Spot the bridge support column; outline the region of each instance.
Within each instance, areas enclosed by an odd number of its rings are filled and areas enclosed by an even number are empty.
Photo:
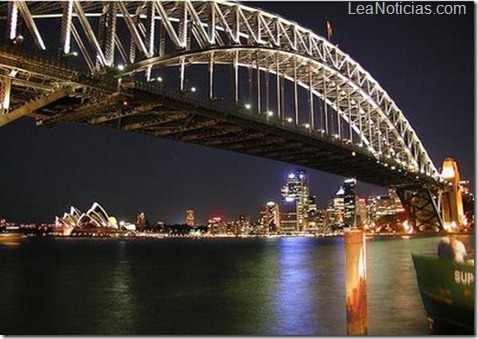
[[[440,194],[442,215],[444,226],[447,231],[455,232],[462,226],[465,221],[463,206],[462,195],[460,185],[460,177],[456,161],[450,158],[444,160],[442,167],[442,177],[447,181],[448,185]]]
[[[345,256],[346,266],[345,264],[346,273],[345,277],[346,281],[346,307],[347,329],[347,335],[366,335],[368,331],[367,326],[367,287],[366,264],[366,249],[365,234],[362,230],[356,229],[352,229],[345,232]]]
[[[8,77],[4,76],[0,77],[0,115],[8,113],[8,111],[10,107],[10,99],[11,87],[12,79]]]

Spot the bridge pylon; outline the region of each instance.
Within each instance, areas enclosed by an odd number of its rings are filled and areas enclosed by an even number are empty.
[[[441,175],[447,184],[446,188],[441,191],[440,198],[443,222],[445,230],[451,232],[458,231],[461,226],[465,223],[465,219],[462,198],[462,194],[460,184],[460,175],[456,161],[450,158],[446,158],[443,163]]]

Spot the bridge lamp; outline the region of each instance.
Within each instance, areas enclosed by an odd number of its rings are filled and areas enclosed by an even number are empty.
[[[24,37],[21,35],[16,36],[13,40],[12,39],[13,44],[19,44],[23,42]]]
[[[354,151],[352,151],[352,156],[355,157],[356,156],[356,152]]]
[[[307,123],[303,125],[305,127],[303,128],[309,129],[310,128],[310,124]]]
[[[267,111],[267,113],[266,113],[268,117],[272,117],[273,116],[273,112],[271,111]]]
[[[248,103],[243,106],[248,110],[250,110],[252,106],[250,106],[252,105]]]
[[[293,121],[294,120],[290,117],[289,117],[285,120],[289,123],[292,123]]]
[[[196,87],[191,87],[191,92],[195,93],[197,91]]]
[[[117,67],[117,68],[119,71],[123,71],[125,68],[126,67],[122,64],[119,64]]]
[[[155,79],[159,82],[162,82],[163,80],[164,79],[160,76],[159,76]]]

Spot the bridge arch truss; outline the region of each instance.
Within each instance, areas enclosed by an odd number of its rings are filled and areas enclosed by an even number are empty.
[[[439,174],[422,143],[401,110],[373,77],[348,55],[319,35],[279,16],[234,2],[222,1],[116,1],[102,2],[69,0],[49,2],[11,1],[1,7],[8,38],[12,45],[20,45],[59,56],[76,64],[81,63],[90,73],[99,75],[111,73],[120,78],[152,82],[159,79],[165,82],[164,73],[175,79],[178,90],[189,91],[188,76],[195,68],[205,70],[205,85],[200,88],[208,100],[217,100],[219,91],[231,94],[224,100],[231,106],[240,107],[248,104],[247,114],[258,115],[266,114],[272,119],[294,124],[299,128],[304,129],[313,137],[325,134],[347,144],[359,145],[363,153],[374,157],[377,161],[394,170],[429,176],[433,180],[440,180]],[[57,87],[71,86],[71,80],[62,83],[56,80]],[[0,64],[9,78],[13,69]],[[52,26],[57,34],[56,38],[45,39],[52,33]],[[121,63],[125,70],[116,70]]]

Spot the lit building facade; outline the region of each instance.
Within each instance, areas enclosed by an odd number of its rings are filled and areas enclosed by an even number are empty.
[[[187,209],[189,210],[186,210],[186,225],[190,227],[194,227],[196,223],[195,222],[195,211],[191,209]]]
[[[394,191],[389,191],[390,195],[374,196],[369,196],[367,200],[367,224],[370,224],[372,226],[381,218],[385,216],[392,216],[401,213],[405,211],[401,202],[397,195]]]
[[[100,228],[121,229],[131,231],[136,229],[134,224],[122,222],[118,223],[116,218],[112,216],[109,216],[105,209],[99,204],[95,202],[88,211],[84,213],[72,206],[68,213],[64,213],[62,217],[55,217],[55,227],[64,235],[70,235],[74,229],[80,228]]]
[[[209,218],[207,229],[208,227],[208,232],[213,235],[218,235],[223,234],[221,235],[227,234],[228,229],[227,224],[227,222],[220,217],[214,217],[210,219]]]
[[[355,218],[357,227],[363,227],[366,225],[367,219],[367,204],[366,199],[362,198],[358,198],[356,199]]]
[[[281,221],[280,214],[279,205],[276,203],[271,201],[262,207],[261,212],[261,218],[260,222],[262,226],[267,232],[272,233],[280,232]]]
[[[289,173],[286,184],[282,187],[281,192],[283,198],[283,202],[281,208],[282,213],[281,216],[281,223],[280,223],[282,231],[289,232],[298,232],[306,230],[308,227],[309,199],[309,186],[308,177],[305,171],[299,169],[294,173]]]
[[[353,227],[355,224],[356,199],[355,186],[356,188],[356,179],[352,178],[350,179],[346,179],[343,186],[344,190],[344,197],[343,195],[344,203],[344,222],[347,227]]]
[[[337,192],[333,200],[333,205],[332,203],[334,216],[333,220],[334,224],[339,227],[343,227],[345,222],[344,215],[345,208],[344,203],[344,189],[341,187]]]

